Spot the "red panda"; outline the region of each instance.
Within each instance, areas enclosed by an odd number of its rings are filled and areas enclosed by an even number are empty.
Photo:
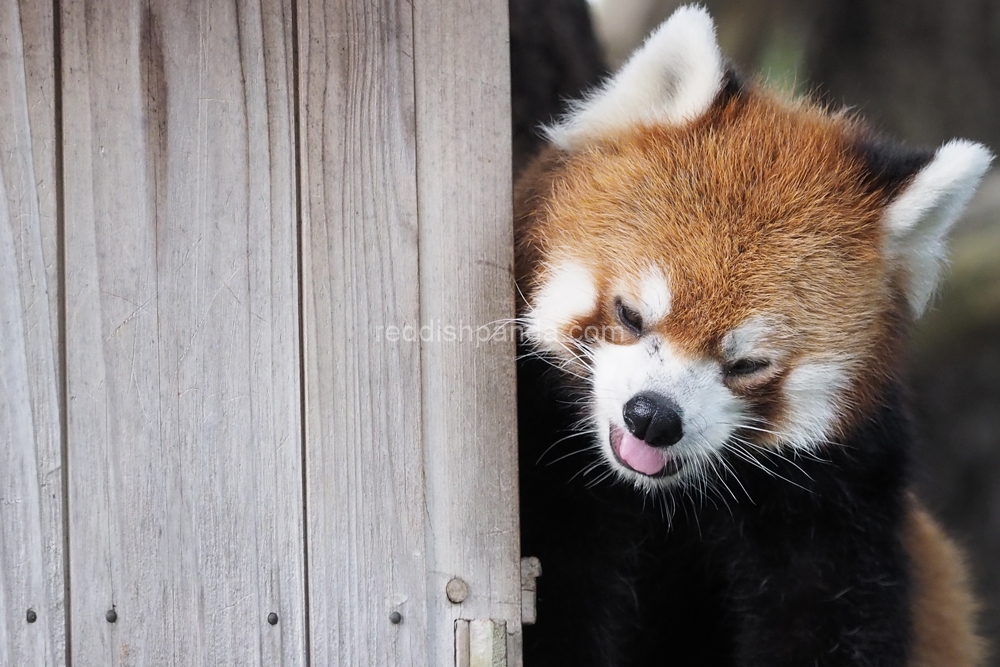
[[[960,555],[909,491],[906,461],[911,436],[899,370],[908,328],[929,304],[945,258],[944,238],[992,161],[987,148],[957,139],[932,152],[905,149],[880,139],[851,113],[832,112],[808,100],[786,101],[740,79],[720,55],[711,18],[701,7],[682,7],[652,34],[621,70],[546,131],[549,144],[519,178],[515,194],[516,275],[525,340],[519,371],[523,553],[541,557],[537,625],[525,631],[525,664],[571,666],[733,665],[970,667],[981,663],[984,648],[974,629],[975,607]]]

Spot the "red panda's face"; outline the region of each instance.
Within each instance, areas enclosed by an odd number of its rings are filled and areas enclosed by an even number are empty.
[[[723,448],[750,457],[761,449],[814,451],[835,439],[878,400],[880,387],[892,373],[901,326],[923,307],[933,287],[942,250],[941,220],[952,221],[988,162],[988,152],[957,141],[922,159],[910,159],[903,174],[880,180],[862,146],[864,132],[852,121],[807,105],[787,106],[751,90],[719,98],[723,72],[709,72],[715,87],[677,84],[688,119],[671,118],[671,106],[659,104],[654,113],[628,113],[628,104],[650,105],[648,90],[630,99],[642,53],[600,93],[551,133],[559,147],[540,160],[521,184],[518,205],[518,279],[526,301],[522,314],[532,344],[589,385],[588,423],[605,458],[621,475],[646,489],[705,472],[718,463]],[[655,35],[643,50],[657,49]],[[605,97],[618,95],[619,104],[608,104]]]
[[[837,428],[853,385],[887,353],[895,309],[890,274],[881,256],[880,197],[862,186],[859,162],[845,149],[847,125],[810,110],[791,110],[750,98],[734,101],[691,128],[642,128],[564,158],[552,181],[550,196],[530,233],[541,255],[526,315],[537,344],[574,365],[591,379],[591,417],[608,461],[641,480],[695,471],[723,447],[792,446],[810,448]]]

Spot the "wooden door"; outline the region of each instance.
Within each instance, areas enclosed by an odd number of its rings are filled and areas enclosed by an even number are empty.
[[[513,314],[510,190],[509,77],[505,2],[314,0],[160,1],[62,0],[55,8],[21,0],[0,0],[0,428],[0,663],[21,665],[452,665],[471,624],[509,665],[519,663],[520,609],[513,331],[502,326]]]

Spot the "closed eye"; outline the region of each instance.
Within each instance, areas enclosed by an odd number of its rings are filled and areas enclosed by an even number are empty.
[[[637,337],[642,336],[643,324],[642,316],[638,312],[627,305],[619,298],[616,301],[616,311],[618,319],[631,333]]]
[[[766,360],[745,358],[739,359],[729,363],[724,366],[724,372],[728,378],[733,378],[747,377],[758,373],[770,367],[770,362]]]

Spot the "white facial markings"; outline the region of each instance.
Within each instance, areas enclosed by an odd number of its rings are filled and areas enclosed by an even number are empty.
[[[781,387],[786,408],[778,423],[766,426],[775,432],[778,445],[804,450],[812,450],[826,441],[842,412],[841,397],[849,385],[848,362],[834,357],[820,360],[805,360],[790,370]],[[727,334],[722,340],[722,352],[728,360],[747,358],[780,364],[785,354],[776,343],[791,336],[792,332],[782,325],[778,317],[757,315],[748,319]]]
[[[626,346],[602,341],[591,350],[593,399],[590,418],[607,464],[624,479],[648,490],[712,469],[714,456],[741,439],[771,441],[770,445],[811,452],[828,441],[844,412],[844,395],[850,384],[850,360],[834,356],[808,358],[791,367],[780,386],[784,407],[773,423],[762,424],[752,410],[753,401],[728,385],[720,363],[712,358],[687,356],[654,331],[643,335],[638,342]],[[612,427],[625,431],[623,409],[630,399],[642,392],[658,393],[678,405],[683,421],[683,437],[668,450],[683,462],[692,463],[671,477],[651,478],[623,465],[612,449],[609,434]],[[789,362],[782,342],[792,334],[775,316],[756,315],[742,323],[722,339],[723,354],[730,359],[745,358],[772,361],[776,368]],[[774,435],[774,439],[764,436],[759,428]]]
[[[551,352],[591,373],[592,398],[590,419],[608,465],[624,479],[648,490],[699,474],[715,465],[709,462],[738,436],[757,440],[739,429],[757,424],[748,399],[728,385],[721,363],[713,358],[686,356],[651,327],[633,344],[617,344],[605,339],[590,344],[585,364],[568,345],[574,321],[592,314],[600,307],[598,287],[592,271],[575,261],[558,261],[546,269],[526,318],[527,332],[539,350]],[[843,397],[850,384],[850,360],[829,356],[802,360],[789,369],[781,385],[784,409],[767,428],[775,435],[773,445],[812,451],[827,441],[844,410]],[[612,427],[625,430],[623,408],[639,392],[657,393],[677,404],[683,420],[683,436],[669,450],[685,464],[677,474],[663,478],[648,477],[622,464],[614,453],[609,436]],[[788,362],[782,341],[790,340],[791,333],[776,316],[759,315],[749,318],[722,338],[721,350],[725,360],[750,359],[770,361],[777,367]],[[669,285],[663,272],[651,270],[628,284],[623,294],[634,300],[645,321],[651,324],[669,316],[671,301]]]
[[[829,359],[800,364],[789,373],[784,382],[783,389],[785,401],[787,405],[784,417],[778,427],[782,443],[795,449],[814,450],[829,439],[832,430],[843,413],[842,396],[850,383],[847,364],[844,360]]]
[[[564,353],[567,334],[566,328],[574,320],[592,313],[597,306],[598,295],[597,286],[591,273],[586,267],[571,261],[565,261],[557,264],[547,271],[527,316],[526,332],[539,348],[551,352]]]
[[[744,416],[743,402],[732,394],[722,383],[719,364],[711,360],[686,358],[678,353],[669,342],[652,333],[633,345],[599,344],[593,351],[593,419],[603,454],[611,467],[624,478],[646,487],[659,485],[666,482],[652,479],[626,468],[616,460],[609,441],[609,429],[612,424],[624,430],[623,407],[635,394],[645,391],[658,393],[677,403],[682,415],[684,435],[670,450],[688,461],[705,459],[722,448]],[[680,475],[690,474],[690,469],[683,468]]]
[[[639,309],[644,321],[651,324],[660,321],[669,314],[671,306],[671,294],[666,276],[660,269],[654,267],[649,269],[640,281],[639,298]]]
[[[757,360],[778,361],[784,354],[773,344],[787,335],[785,328],[780,323],[778,318],[761,315],[754,315],[726,334],[723,338],[721,344],[721,351],[724,357],[730,361],[747,358]]]

